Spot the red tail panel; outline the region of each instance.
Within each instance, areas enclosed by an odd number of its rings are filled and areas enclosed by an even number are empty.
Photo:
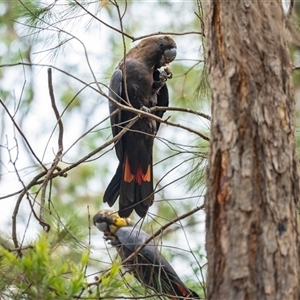
[[[132,182],[130,181],[134,180],[135,176],[131,173],[130,167],[127,155],[125,161],[124,172],[123,177],[125,182]]]
[[[139,167],[135,176],[135,179],[140,186],[144,180],[145,181],[150,182],[151,180],[151,170],[150,165],[148,165],[147,170],[147,171],[144,175],[141,168],[142,167]]]
[[[148,165],[146,173],[144,174],[141,167],[139,165],[139,167],[136,174],[135,175],[131,173],[131,169],[129,163],[128,157],[126,155],[124,170],[123,178],[125,182],[130,182],[133,180],[135,180],[140,186],[144,180],[145,181],[150,182],[151,180],[151,167],[152,166]]]

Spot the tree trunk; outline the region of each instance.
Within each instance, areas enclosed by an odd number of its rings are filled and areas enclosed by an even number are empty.
[[[206,247],[208,258],[207,299],[223,300],[258,299],[282,300],[289,299],[298,299],[298,274],[299,268],[298,251],[298,203],[299,187],[295,138],[294,111],[295,104],[291,76],[291,63],[285,37],[285,18],[280,0],[268,1],[228,1],[214,0],[208,1],[206,21],[207,51],[207,64],[213,96],[210,155],[207,173],[207,193],[205,198],[206,218]]]

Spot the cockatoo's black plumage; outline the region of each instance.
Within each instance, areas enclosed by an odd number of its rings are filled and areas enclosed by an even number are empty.
[[[155,106],[168,106],[169,98],[166,80],[171,77],[171,73],[168,68],[167,65],[175,59],[176,53],[176,45],[172,38],[165,36],[149,37],[143,40],[126,54],[125,58],[121,61],[113,74],[111,79],[109,96],[113,99],[121,104],[131,106],[146,111]],[[119,164],[115,174],[108,186],[105,192],[103,201],[112,206],[119,196],[119,215],[127,218],[134,209],[140,217],[144,217],[154,200],[153,187],[152,152],[154,139],[160,124],[152,119],[147,117],[140,117],[128,131],[115,144],[116,153],[119,160]],[[113,135],[116,136],[136,114],[125,110],[120,110],[118,113],[111,116],[111,123]],[[112,101],[109,102],[110,114],[119,109],[117,104]],[[162,117],[164,111],[157,111],[155,115]],[[165,66],[163,70],[158,69]]]
[[[147,287],[152,289],[158,293],[166,294],[171,300],[188,299],[200,299],[198,295],[187,287],[185,285],[181,280],[173,268],[161,253],[158,246],[152,241],[145,243],[149,238],[149,235],[139,228],[128,218],[121,218],[118,214],[108,210],[101,210],[93,218],[93,223],[98,229],[104,233],[104,238],[110,241],[111,245],[116,247],[121,258],[126,261],[125,266],[141,283]],[[145,246],[128,261],[125,260],[136,251],[141,245]]]

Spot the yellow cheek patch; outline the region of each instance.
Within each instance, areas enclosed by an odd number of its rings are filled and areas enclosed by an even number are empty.
[[[116,234],[116,233],[119,228],[128,226],[128,223],[126,219],[120,218],[116,218],[113,223],[114,224],[109,225],[110,229],[110,231],[112,234]]]
[[[110,210],[102,210],[97,214],[101,217],[97,219],[97,223],[103,223],[107,224],[108,227],[109,225],[109,230],[114,236],[120,227],[133,226],[134,226],[134,223],[129,219],[131,218],[121,218],[118,214],[117,212],[114,212]],[[99,229],[99,230],[104,232],[105,230],[104,224],[102,224]]]
[[[128,223],[126,219],[122,218],[117,218],[114,223],[115,223],[116,227],[121,228],[119,227],[124,227],[128,226]]]

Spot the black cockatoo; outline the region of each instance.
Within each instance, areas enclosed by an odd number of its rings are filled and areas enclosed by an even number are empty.
[[[124,105],[128,105],[149,112],[151,107],[158,106],[168,106],[169,99],[166,81],[172,75],[167,65],[174,60],[176,56],[176,45],[172,38],[168,36],[157,36],[142,40],[139,44],[131,49],[120,63],[113,74],[111,79],[109,96],[116,101]],[[160,124],[152,119],[147,117],[140,117],[128,131],[115,144],[116,153],[119,160],[119,164],[115,174],[105,191],[103,201],[112,206],[119,196],[119,213],[121,217],[128,217],[134,209],[140,217],[144,217],[154,200],[153,187],[152,154],[153,142]],[[125,110],[122,110],[111,116],[111,123],[113,136],[116,136],[136,114]],[[109,105],[110,113],[115,112],[119,107],[110,100]],[[155,115],[162,117],[164,111],[157,111]]]
[[[155,291],[155,292],[164,294],[173,300],[186,299],[200,299],[197,294],[185,286],[175,271],[165,258],[164,258],[159,250],[159,247],[152,241],[150,241],[135,255],[125,263],[125,267],[129,271],[145,286]],[[145,241],[149,239],[149,235],[139,228],[128,218],[121,218],[118,214],[108,210],[101,210],[93,218],[93,223],[98,229],[104,233],[104,238],[109,241],[110,241],[111,245],[116,247],[119,255],[124,260],[134,253],[141,245],[144,245]]]

